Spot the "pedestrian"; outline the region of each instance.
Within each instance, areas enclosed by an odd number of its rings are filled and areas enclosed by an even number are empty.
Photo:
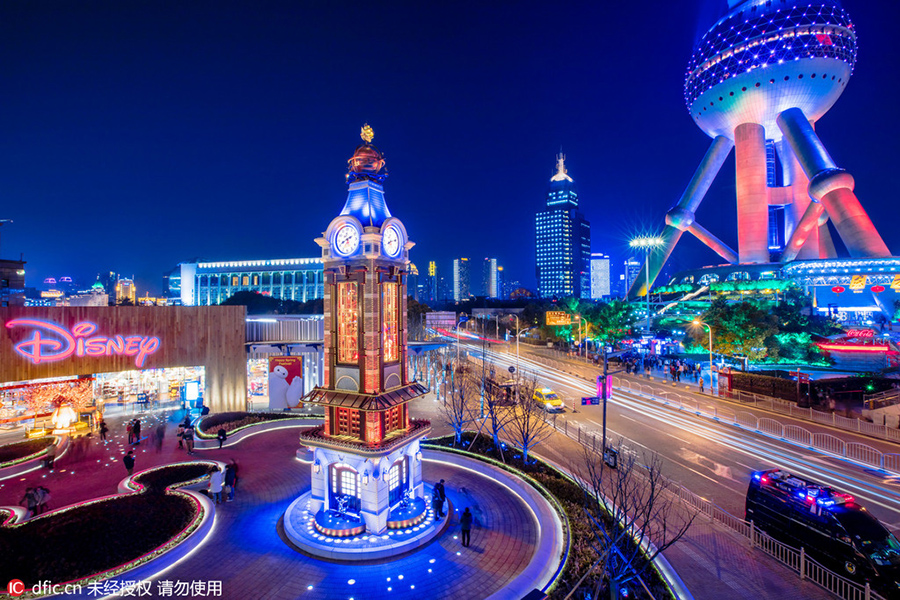
[[[699,391],[700,393],[704,393],[704,381],[701,377],[698,382]]]
[[[432,498],[431,502],[432,506],[432,510],[436,518],[438,519],[441,508],[440,494],[436,484],[432,489]]]
[[[233,460],[232,462],[225,466],[224,486],[225,484],[226,501],[229,502],[233,501],[234,497],[234,488],[236,481],[236,466]]]
[[[50,499],[50,491],[45,487],[39,486],[34,490],[36,498],[35,500],[36,504],[36,514],[43,514],[47,509]]]
[[[37,496],[33,487],[27,487],[24,496],[18,503],[26,508],[26,518],[30,518],[36,514],[37,504]]]
[[[435,489],[438,495],[438,517],[444,517],[443,506],[446,500],[446,496],[444,483],[444,479],[441,479],[439,483],[435,485]]]
[[[127,470],[129,476],[133,474],[133,471],[135,463],[135,458],[132,450],[129,450],[127,454],[123,458],[123,462]]]
[[[159,453],[161,452],[165,436],[166,427],[165,422],[161,422],[156,428],[155,445],[156,443],[156,452]]]
[[[225,429],[224,428],[220,428],[217,432],[217,437],[219,445],[219,449],[221,449],[224,441],[227,439],[227,433]]]
[[[188,426],[183,432],[183,436],[188,455],[189,454],[194,454],[194,431],[192,427]]]
[[[211,499],[215,501],[216,505],[220,503],[224,482],[224,474],[221,469],[217,468],[211,473],[209,483],[209,490]]]
[[[141,438],[140,434],[141,432],[141,425],[140,420],[136,418],[133,423],[133,427],[132,428],[135,440],[134,444],[140,444]]]
[[[133,421],[128,421],[127,426],[126,424],[126,429],[128,437],[128,443],[129,445],[133,444],[134,440],[133,423]]]
[[[105,420],[101,419],[99,427],[99,431],[102,442],[107,442],[107,434],[109,430]]]
[[[474,517],[467,506],[460,518],[462,544],[465,548],[470,546],[470,536],[473,518]]]
[[[184,427],[183,423],[179,423],[177,432],[176,436],[178,440],[178,449],[184,449],[183,441],[184,437]]]

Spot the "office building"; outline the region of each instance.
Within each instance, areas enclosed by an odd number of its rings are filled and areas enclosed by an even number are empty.
[[[453,301],[458,302],[468,300],[470,296],[469,258],[460,258],[453,261]]]
[[[610,257],[600,253],[591,253],[591,290],[590,299],[600,299],[611,295],[610,280]]]
[[[0,260],[0,306],[25,306],[25,262],[12,260]]]
[[[571,297],[590,298],[590,225],[578,210],[578,194],[573,179],[568,175],[564,162],[565,156],[560,153],[557,157],[557,173],[551,178],[546,200],[546,209],[536,214],[536,274],[538,282],[538,293],[540,297]]]
[[[483,295],[488,298],[500,298],[499,273],[499,268],[497,264],[497,259],[493,258],[484,258],[482,285]]]
[[[116,282],[115,291],[115,303],[118,305],[125,305],[136,306],[136,289],[133,279],[125,278],[121,278]]]

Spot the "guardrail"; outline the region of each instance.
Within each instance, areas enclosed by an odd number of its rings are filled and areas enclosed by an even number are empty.
[[[731,514],[717,505],[699,496],[676,482],[669,480],[669,491],[677,496],[684,503],[700,513],[738,533],[749,540],[751,547],[758,549],[794,571],[804,580],[808,580],[844,600],[886,600],[870,588],[870,584],[861,585],[847,579],[825,567],[807,556],[803,548],[798,550],[773,538],[757,529],[752,521],[748,522]],[[586,431],[580,426],[569,426],[567,420],[560,423],[555,420],[548,421],[555,430],[578,442],[583,446],[597,452],[602,446],[602,441],[593,431]]]
[[[900,453],[885,453],[869,445],[856,442],[847,442],[828,433],[812,432],[802,427],[790,424],[785,425],[775,419],[767,417],[758,417],[751,413],[718,406],[716,402],[708,402],[672,391],[663,391],[646,384],[631,381],[613,376],[613,386],[655,398],[661,398],[664,403],[679,409],[762,433],[770,437],[778,438],[863,463],[870,466],[900,474]]]

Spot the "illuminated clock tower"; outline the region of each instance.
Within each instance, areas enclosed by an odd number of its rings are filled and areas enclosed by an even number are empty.
[[[391,513],[400,505],[408,506],[409,498],[423,498],[419,440],[431,430],[429,421],[409,419],[407,402],[427,392],[423,385],[409,379],[407,360],[407,307],[406,274],[409,263],[408,252],[413,245],[401,220],[391,216],[384,199],[383,183],[387,176],[382,153],[372,144],[373,132],[367,124],[361,131],[362,142],[348,161],[348,197],[341,213],[331,221],[322,238],[315,239],[322,249],[325,287],[324,385],[311,391],[303,401],[324,406],[325,424],[301,433],[301,442],[313,449],[312,514],[336,511],[357,516],[368,532],[381,533],[392,526]],[[408,517],[397,528],[409,526]],[[351,528],[345,535],[362,533]],[[329,529],[328,535],[341,535]]]

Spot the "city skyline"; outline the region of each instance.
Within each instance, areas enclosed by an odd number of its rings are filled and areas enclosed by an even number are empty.
[[[693,123],[683,103],[683,76],[696,38],[714,19],[696,17],[726,2],[646,9],[640,6],[561,7],[549,13],[536,3],[512,12],[500,6],[359,8],[365,18],[348,21],[340,7],[301,7],[288,3],[98,4],[62,7],[48,3],[9,3],[0,8],[1,46],[7,59],[3,98],[6,166],[0,175],[4,218],[14,219],[0,230],[0,255],[11,260],[25,254],[28,286],[39,286],[45,277],[74,276],[88,286],[102,270],[134,274],[140,294],[161,292],[162,276],[181,261],[313,257],[317,249],[309,242],[328,224],[327,208],[339,200],[348,151],[362,122],[369,122],[388,162],[387,201],[398,214],[414,214],[412,259],[422,270],[430,259],[447,266],[454,256],[497,257],[507,276],[535,289],[533,215],[542,205],[560,145],[579,184],[581,207],[592,227],[593,252],[609,253],[618,264],[628,256],[628,237],[662,227],[662,216],[680,193],[709,142]],[[894,54],[887,28],[900,8],[845,1],[859,37],[859,61],[845,93],[816,129],[839,163],[853,173],[861,202],[876,222],[890,219],[890,143],[899,126],[888,118],[869,126],[866,115],[888,114],[897,83],[888,77]],[[734,219],[733,185],[724,178],[714,185],[699,216],[718,234]],[[671,269],[721,261],[689,239],[674,252]],[[371,85],[361,94],[346,73],[367,70]],[[900,234],[887,229],[884,240],[895,255],[900,249]],[[540,41],[522,46],[524,36]]]

